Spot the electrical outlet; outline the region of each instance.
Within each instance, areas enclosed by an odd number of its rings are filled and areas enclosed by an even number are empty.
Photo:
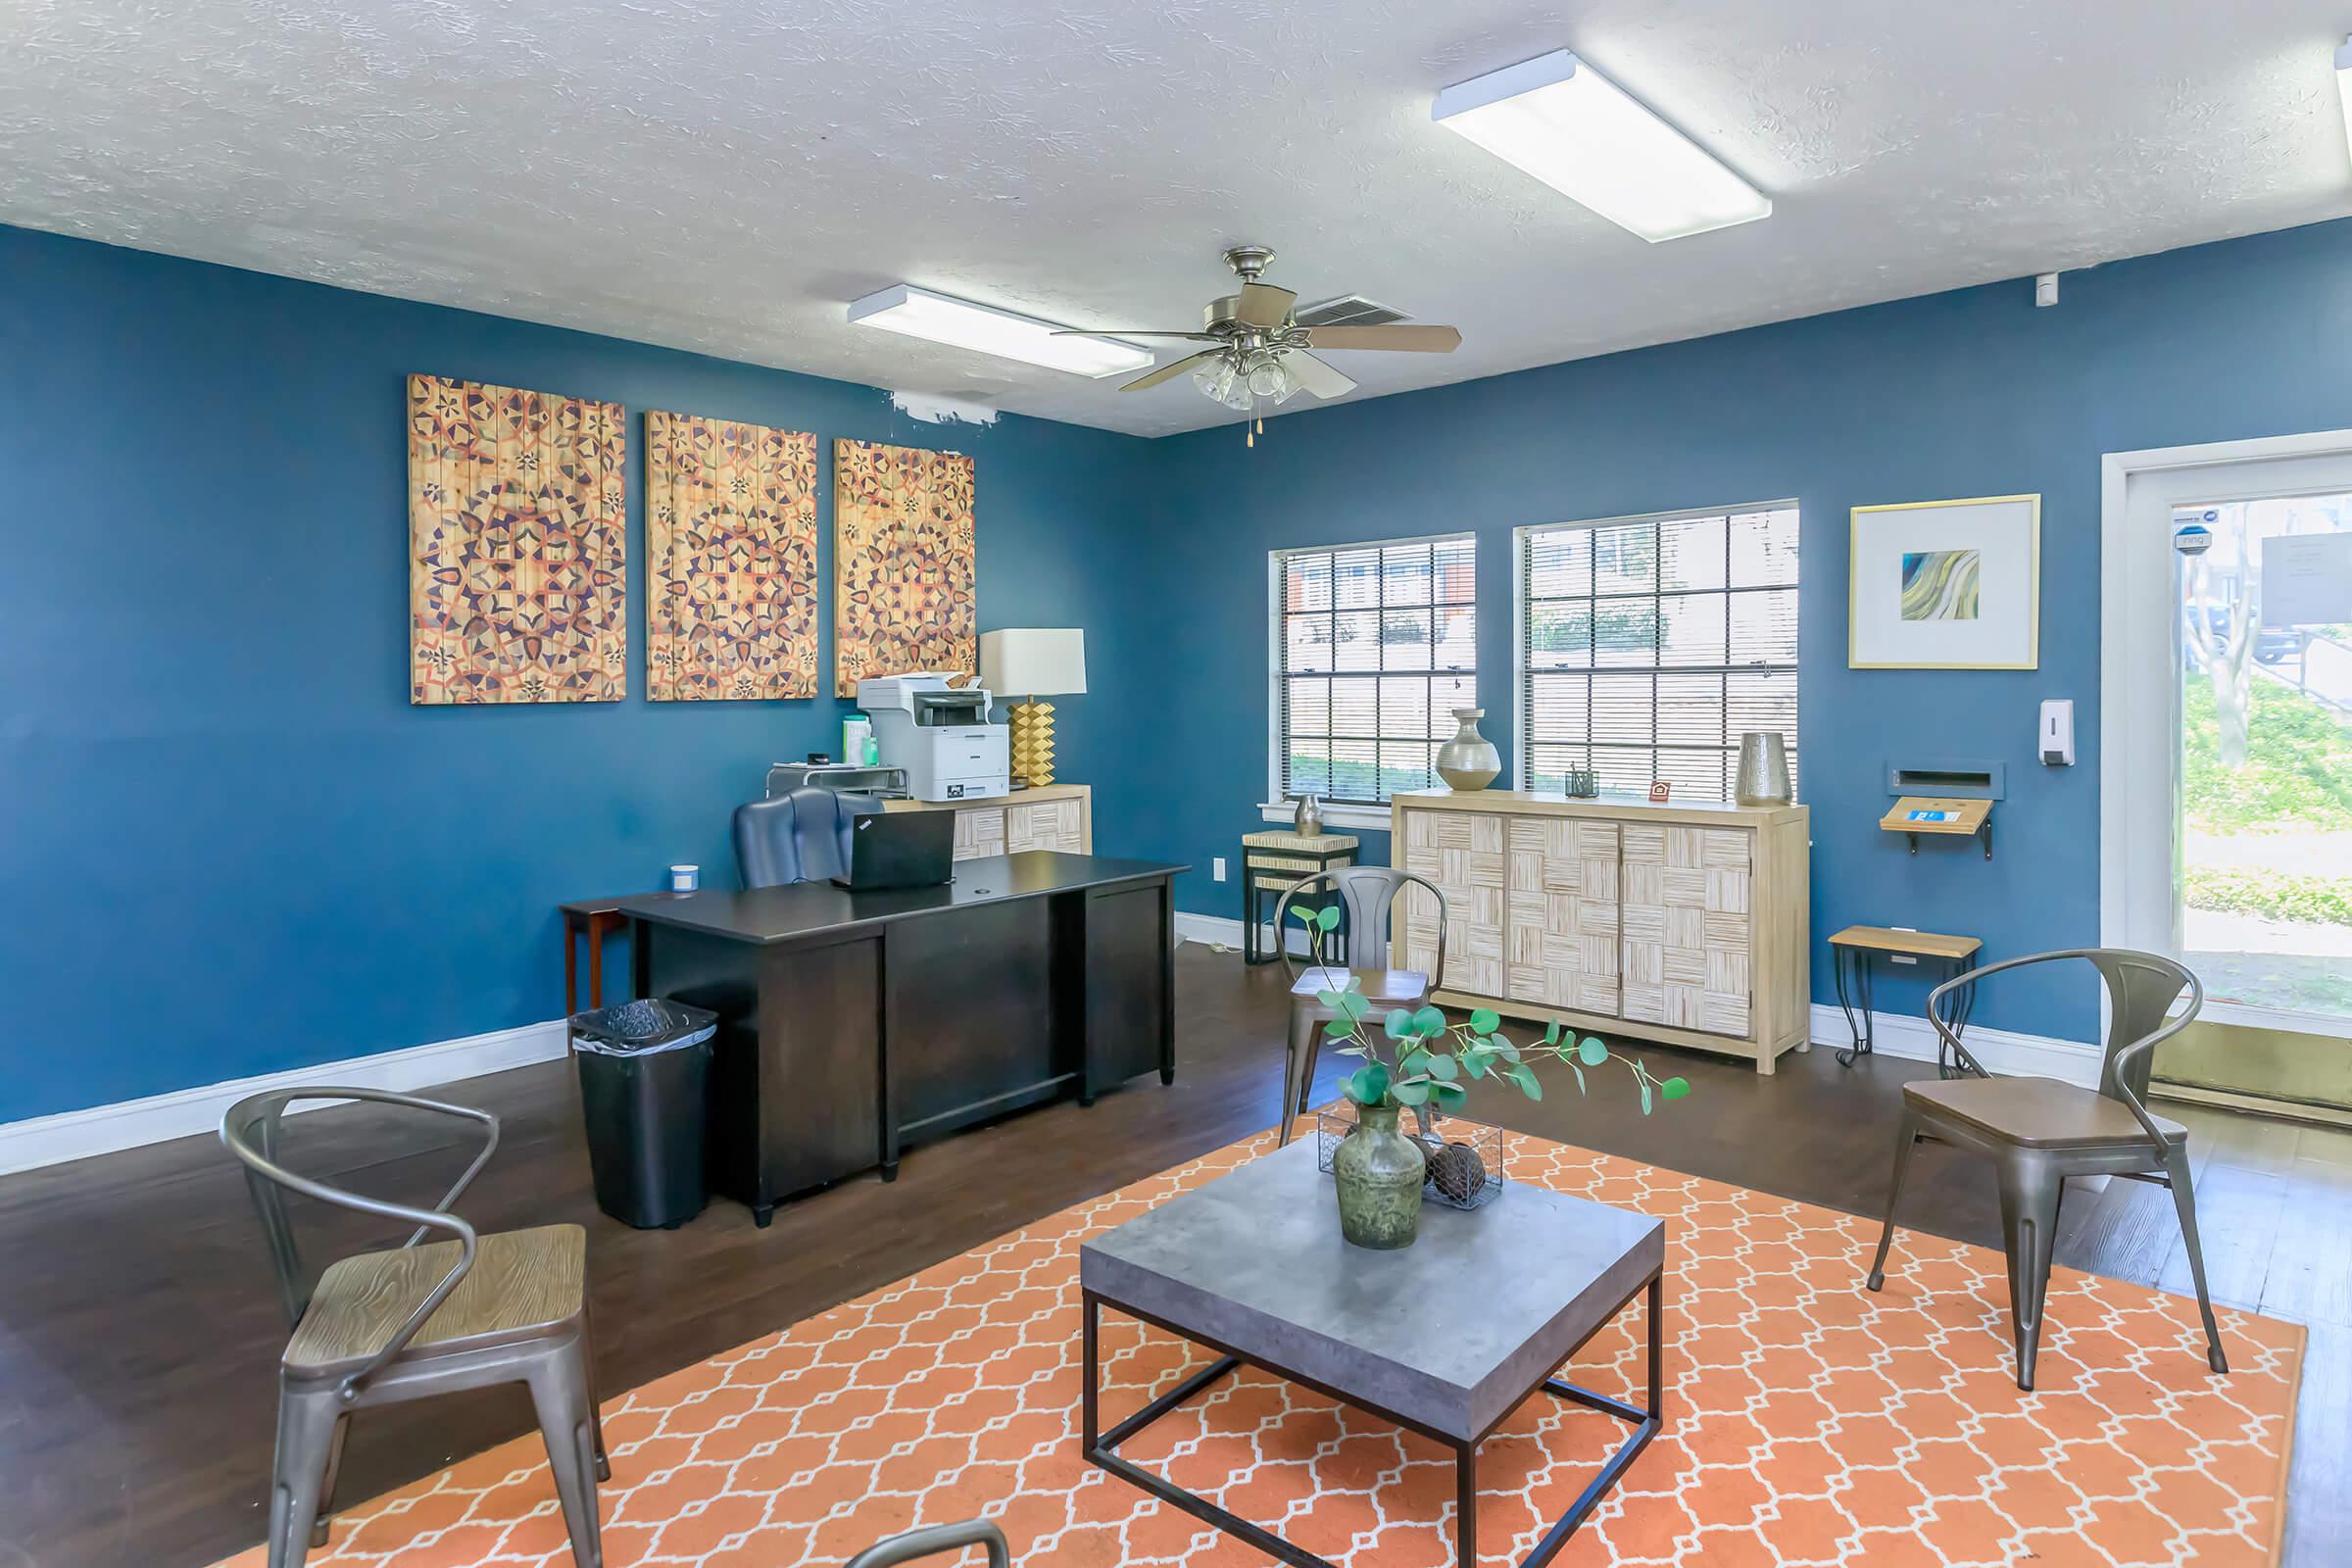
[[[1227,880],[1227,862],[1225,857],[1212,858],[1212,880],[1221,883]]]

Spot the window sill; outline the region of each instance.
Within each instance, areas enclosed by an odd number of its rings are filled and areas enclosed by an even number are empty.
[[[1325,802],[1320,808],[1325,827],[1389,831],[1392,825],[1392,812],[1389,807]],[[1296,802],[1261,803],[1261,817],[1265,822],[1287,824],[1295,819]]]

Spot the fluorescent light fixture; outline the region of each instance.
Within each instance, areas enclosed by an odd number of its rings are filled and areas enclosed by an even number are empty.
[[[1688,138],[1567,50],[1558,50],[1446,88],[1436,97],[1431,118],[1608,220],[1654,243],[1758,220],[1771,214],[1771,202]]]
[[[851,303],[848,313],[849,321],[1095,378],[1148,368],[1155,361],[1152,352],[1112,338],[1093,336],[1056,336],[1057,324],[901,283]]]
[[[2348,145],[2352,145],[2352,36],[2347,36],[2345,42],[2336,49],[2334,58],[2336,80],[2345,120]]]

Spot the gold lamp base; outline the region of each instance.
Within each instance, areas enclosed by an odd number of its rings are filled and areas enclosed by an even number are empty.
[[[1032,787],[1054,783],[1054,708],[1052,704],[1033,700],[1011,705],[1008,710],[1010,770],[1026,778]]]

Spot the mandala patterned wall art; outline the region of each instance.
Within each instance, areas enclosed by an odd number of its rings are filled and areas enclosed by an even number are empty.
[[[840,439],[836,441],[836,621],[834,657],[837,696],[854,696],[860,677],[922,670],[977,670],[974,465],[970,457]]]
[[[646,415],[648,697],[654,700],[812,698],[817,690],[816,439],[814,435],[650,410]]]
[[[621,406],[416,374],[408,383],[412,573],[412,697],[417,705],[612,701],[626,696],[625,424]]]

